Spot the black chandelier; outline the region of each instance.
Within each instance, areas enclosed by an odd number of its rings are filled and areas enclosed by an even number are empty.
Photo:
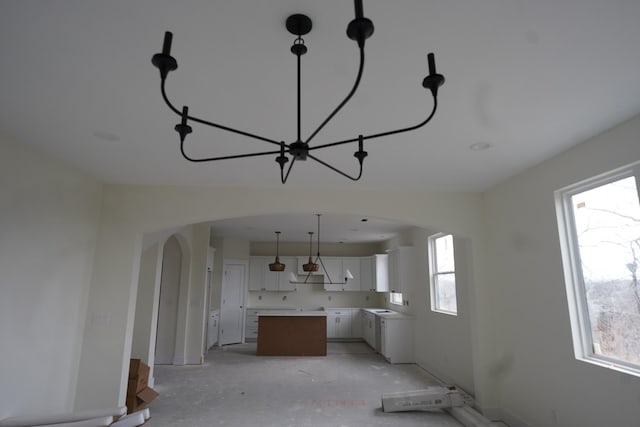
[[[434,53],[427,54],[429,75],[424,78],[422,86],[431,91],[433,98],[433,107],[426,119],[417,125],[369,135],[363,135],[320,145],[310,145],[310,143],[325,126],[342,108],[352,98],[358,87],[363,73],[365,40],[373,34],[374,28],[372,21],[363,15],[362,0],[354,0],[355,12],[355,19],[350,22],[346,31],[349,38],[357,42],[360,53],[360,61],[357,76],[352,88],[348,94],[315,130],[310,136],[303,140],[301,136],[301,56],[308,52],[302,37],[311,31],[313,21],[305,15],[297,14],[289,16],[286,21],[286,27],[289,32],[297,37],[291,47],[291,51],[297,58],[297,139],[290,143],[275,140],[218,124],[190,115],[188,106],[183,106],[182,110],[177,109],[168,99],[165,88],[166,78],[169,72],[177,69],[177,60],[170,55],[172,39],[172,32],[165,32],[162,54],[158,53],[153,56],[152,62],[160,71],[162,97],[169,108],[181,118],[181,122],[174,127],[180,137],[180,149],[184,158],[192,162],[205,162],[238,158],[277,155],[276,160],[280,167],[281,183],[285,184],[296,160],[304,161],[309,158],[353,181],[358,181],[362,177],[364,159],[369,155],[364,149],[364,141],[418,129],[428,123],[436,112],[438,88],[444,83],[444,76],[436,72]],[[184,147],[185,137],[193,131],[189,121],[198,123],[266,142],[278,146],[279,150],[216,157],[194,158],[186,154]],[[359,172],[356,177],[346,173],[320,159],[312,152],[322,149],[358,142],[358,150],[353,154],[359,164]],[[285,173],[285,166],[290,160],[287,155],[291,156],[291,161]]]

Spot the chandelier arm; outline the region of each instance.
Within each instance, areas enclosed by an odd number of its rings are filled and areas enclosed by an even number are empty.
[[[420,128],[427,124],[434,116],[438,106],[437,97],[434,97],[434,102],[433,107],[431,112],[426,119],[422,122],[416,125],[404,128],[399,129],[366,136],[363,137],[364,140],[377,138],[410,131]]]
[[[284,173],[283,169],[281,169],[281,183],[284,184],[285,184],[288,178],[294,163],[295,163],[296,158],[294,157],[293,157],[286,174],[285,176]]]
[[[237,155],[223,156],[216,157],[198,158],[193,158],[187,155],[184,150],[184,140],[182,140],[180,144],[180,148],[182,156],[187,160],[195,163],[222,160],[241,158],[254,157],[270,155],[276,154],[280,154],[280,151],[275,151],[254,153]]]
[[[242,135],[247,137],[256,139],[271,143],[279,146],[280,142],[267,138],[263,137],[239,130],[222,125],[211,122],[192,116],[187,116],[188,119],[199,123],[224,130],[230,132]],[[162,96],[164,100],[167,105],[173,112],[182,117],[182,112],[173,106],[166,94],[165,83],[166,79],[161,79],[161,88]]]
[[[353,181],[357,181],[361,178],[363,171],[363,166],[361,162],[360,164],[360,169],[359,173],[357,177],[350,176],[350,175],[332,166],[325,162],[310,154],[308,154],[308,158],[310,158],[321,164],[326,167]]]
[[[416,125],[412,126],[391,131],[384,132],[365,136],[363,136],[363,140],[372,139],[395,134],[411,131],[422,127],[428,123],[434,116],[438,106],[437,97],[434,97],[434,102],[433,107],[431,112],[426,119],[422,122]],[[360,139],[357,137],[326,144],[309,147],[309,151],[314,150],[335,146],[356,142]]]
[[[364,53],[364,47],[360,47],[360,61],[358,73],[352,89],[344,99],[333,111],[322,123],[307,139],[304,143],[308,144],[328,122],[337,114],[340,110],[352,97],[356,91],[360,83],[363,72],[365,56]]]

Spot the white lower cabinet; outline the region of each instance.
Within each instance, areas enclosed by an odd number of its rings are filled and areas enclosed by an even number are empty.
[[[363,338],[368,345],[376,351],[378,347],[377,339],[376,316],[372,313],[361,309],[362,321],[362,334]]]
[[[381,316],[380,321],[380,343],[381,353],[386,360],[392,364],[403,363],[415,363],[414,348],[413,342],[414,338],[414,319],[408,316],[396,317]]]
[[[325,312],[327,313],[327,339],[350,339],[361,338],[361,327],[360,308],[335,308],[329,309],[325,308]]]

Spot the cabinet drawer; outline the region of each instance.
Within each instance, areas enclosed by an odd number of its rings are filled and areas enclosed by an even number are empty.
[[[333,316],[350,315],[351,313],[351,309],[325,309],[324,311],[326,312],[327,316]]]

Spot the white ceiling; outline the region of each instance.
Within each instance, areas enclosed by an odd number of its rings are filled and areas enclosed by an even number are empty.
[[[427,73],[426,53],[435,51],[438,69],[447,78],[439,98],[439,110],[430,125],[411,133],[368,141],[363,180],[354,183],[310,161],[297,163],[286,186],[281,186],[275,156],[201,164],[189,163],[180,156],[177,133],[172,129],[179,119],[162,103],[158,72],[149,61],[161,48],[165,29],[174,32],[173,51],[180,68],[168,77],[167,92],[176,105],[188,104],[192,115],[278,140],[295,140],[295,57],[288,51],[294,39],[283,26],[291,13],[306,13],[313,21],[314,29],[305,38],[309,52],[303,58],[303,136],[308,135],[344,97],[354,81],[358,63],[358,48],[344,33],[353,15],[353,2],[346,0],[241,0],[227,1],[195,0],[3,0],[0,21],[0,133],[42,149],[109,183],[212,186],[460,191],[482,191],[640,112],[640,0],[488,0],[480,1],[364,0],[365,15],[374,21],[375,33],[367,42],[365,74],[356,96],[315,139],[317,144],[418,124],[432,107],[430,97],[420,84]],[[192,156],[214,156],[273,149],[272,145],[196,125],[186,148]],[[267,240],[277,228],[292,234],[314,230],[314,216],[296,218],[262,218],[249,225],[246,219],[217,224],[220,233],[254,227],[251,240]],[[323,159],[349,171],[357,169],[351,145],[317,154]],[[343,219],[345,226],[326,221],[326,242],[360,238],[348,232],[361,218]],[[492,148],[481,152],[468,149],[474,143],[490,143]],[[378,235],[386,234],[391,224],[379,224]]]
[[[283,26],[287,15],[300,12],[310,15],[315,27],[305,38],[309,51],[303,58],[303,137],[316,127],[349,91],[357,69],[357,46],[344,33],[354,13],[352,1],[270,0],[201,1],[137,0],[3,0],[0,18],[0,100],[0,132],[51,153],[105,181],[114,183],[224,186],[281,187],[275,156],[192,165],[181,157],[174,127],[179,119],[165,107],[160,96],[158,71],[149,63],[152,55],[161,50],[164,30],[174,32],[173,53],[180,68],[169,76],[167,90],[175,105],[189,104],[193,115],[278,140],[295,140],[295,58],[289,51],[293,38]],[[439,95],[440,109],[430,125],[412,133],[368,141],[364,178],[355,184],[312,162],[297,163],[286,187],[471,191],[483,190],[640,112],[640,2],[636,0],[494,0],[474,1],[364,0],[364,12],[376,25],[375,35],[367,41],[365,73],[357,95],[315,139],[319,143],[420,123],[432,105],[429,94],[420,86],[426,71],[426,52],[435,51],[438,68],[448,80]],[[268,144],[196,125],[186,150],[194,156],[224,155],[274,148]],[[322,158],[355,172],[354,146],[326,150]],[[488,142],[493,146],[487,151],[470,151],[470,143]]]

